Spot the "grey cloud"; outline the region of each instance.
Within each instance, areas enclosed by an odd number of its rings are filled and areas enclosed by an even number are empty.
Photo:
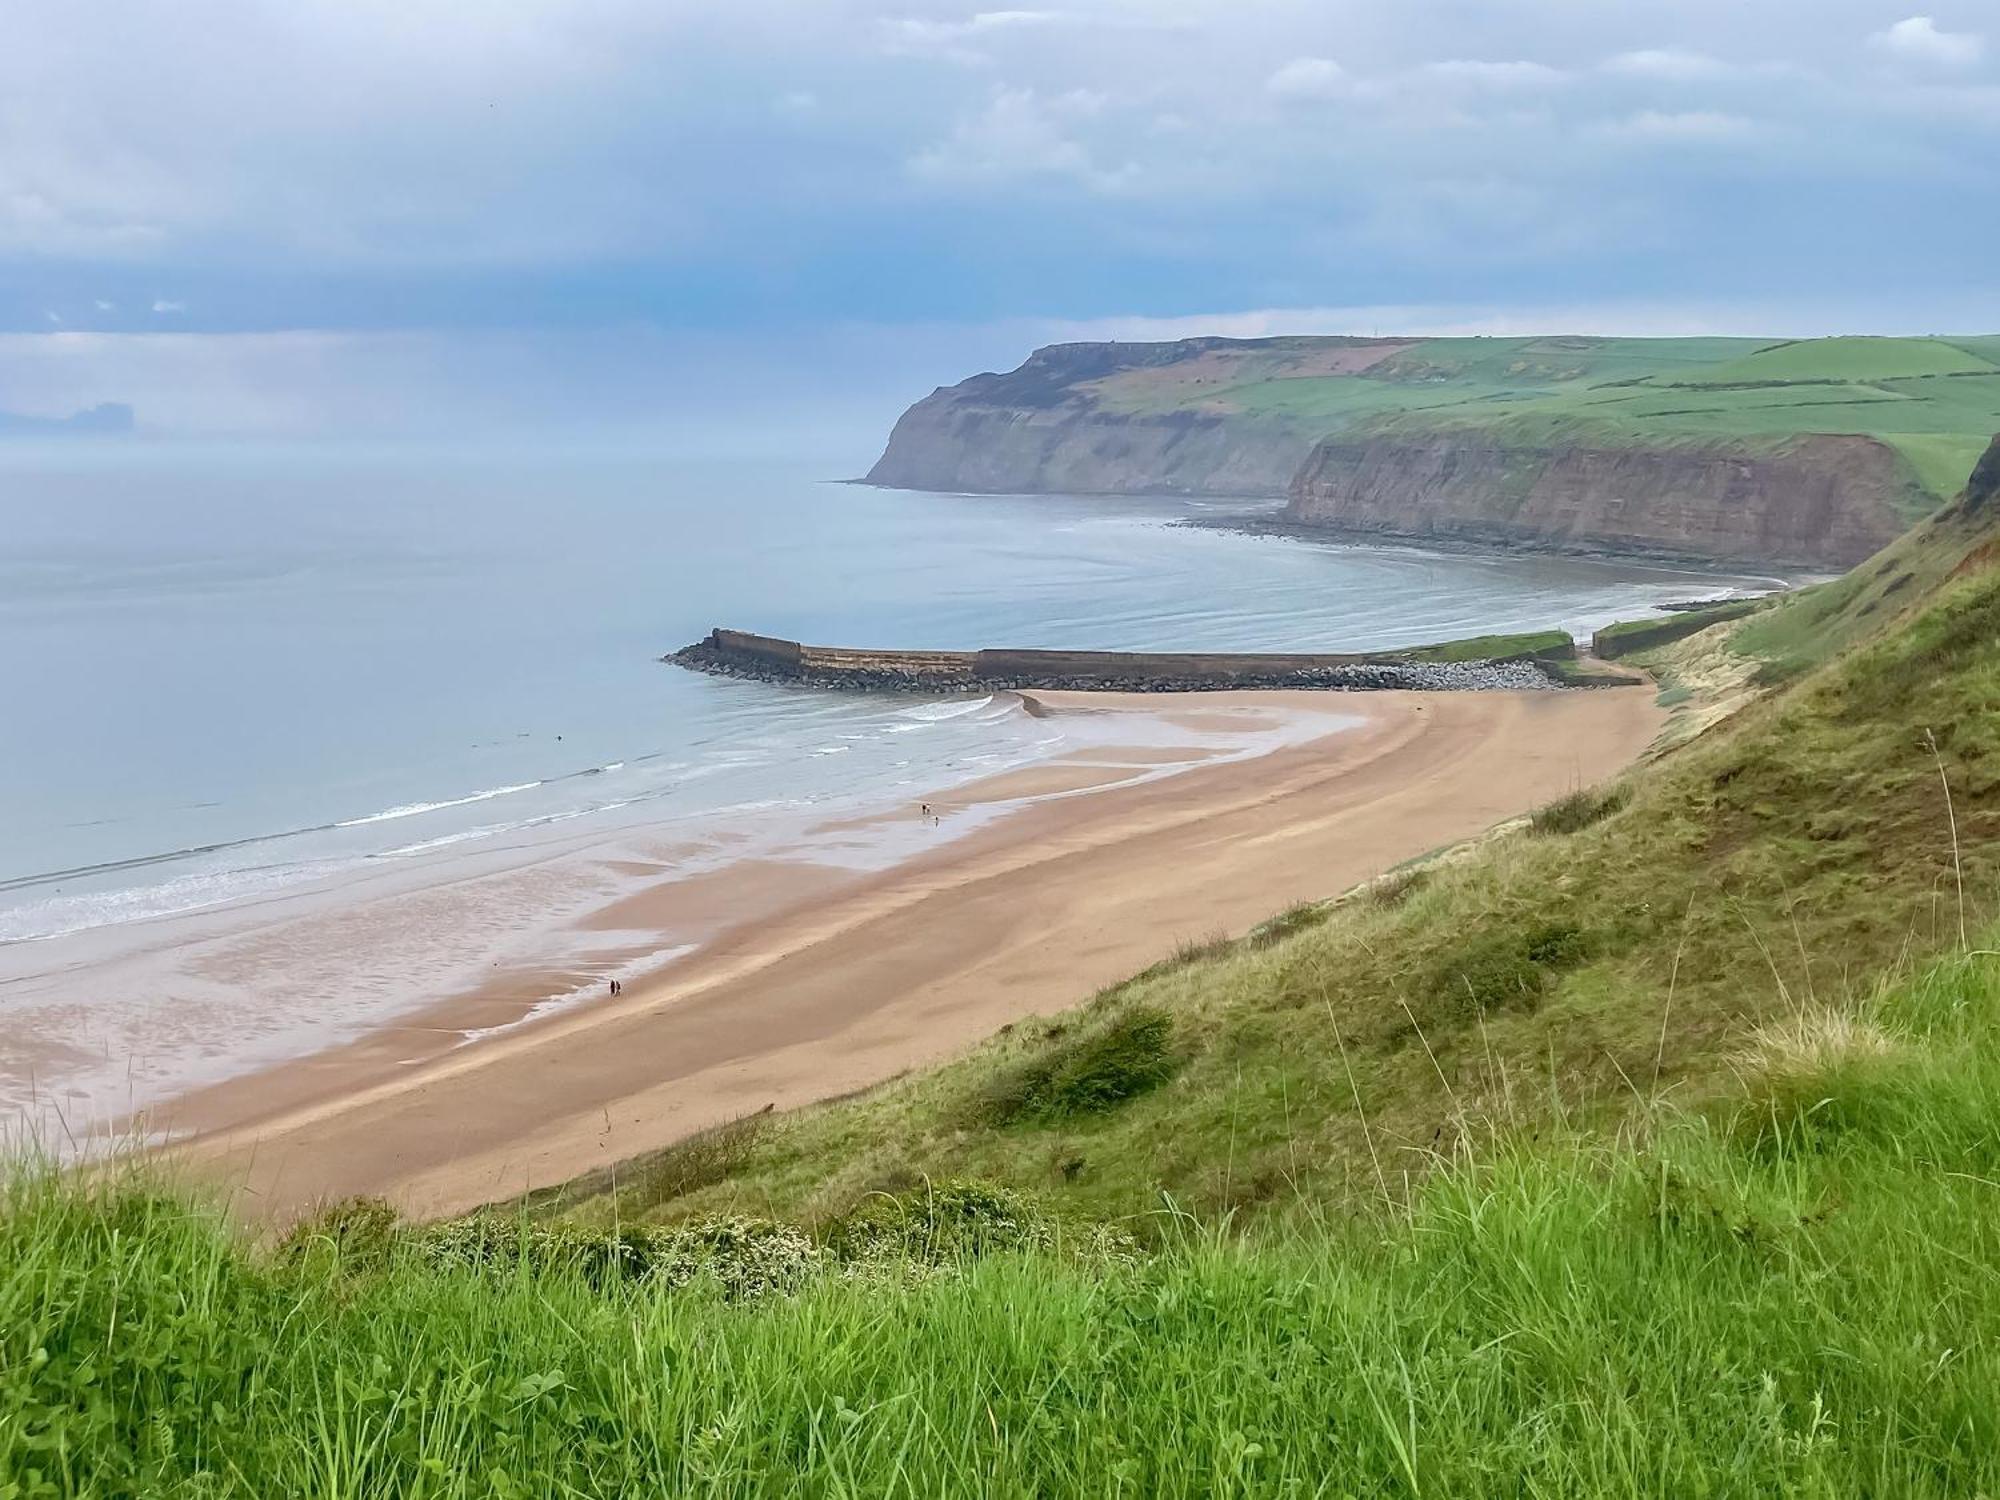
[[[1920,15],[1902,20],[1874,35],[1870,40],[1880,49],[1904,60],[1955,68],[1972,66],[1980,61],[1985,51],[1984,37],[1974,33],[1941,30],[1930,16]]]
[[[1546,277],[1621,276],[1636,251],[1699,250],[1770,216],[1776,239],[1797,228],[1797,204],[1867,201],[1877,212],[1842,232],[1859,268],[1891,220],[1943,247],[1991,218],[1999,125],[1989,61],[1963,20],[1903,18],[1876,0],[1634,0],[1610,7],[1559,0],[1415,0],[1396,8],[1360,0],[1078,0],[1010,6],[930,0],[586,0],[194,0],[179,8],[134,0],[14,0],[0,60],[0,282],[53,264],[77,267],[71,299],[38,290],[17,317],[81,306],[101,287],[142,313],[150,284],[187,289],[190,326],[215,313],[207,285],[179,268],[294,268],[303,276],[566,275],[635,264],[752,305],[772,286],[828,301],[845,285],[822,265],[872,267],[876,248],[914,247],[883,278],[947,278],[966,261],[958,296],[989,302],[1096,298],[1128,285],[1149,305],[1202,296],[1226,273],[1256,299],[1312,297],[1317,284],[1545,259]],[[1009,283],[994,243],[1038,246],[1053,273]],[[115,263],[146,268],[129,281],[89,279]],[[515,315],[497,293],[487,318]]]
[[[1299,57],[1288,61],[1272,73],[1266,82],[1267,92],[1282,98],[1315,99],[1346,97],[1353,91],[1353,79],[1337,61],[1322,57]]]
[[[1664,47],[1638,49],[1620,53],[1606,60],[1604,66],[1607,71],[1663,80],[1683,80],[1713,78],[1729,72],[1729,65],[1705,53],[1687,48]]]

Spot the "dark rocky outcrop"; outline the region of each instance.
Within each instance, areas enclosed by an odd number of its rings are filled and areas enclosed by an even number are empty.
[[[2000,435],[1996,437],[1973,470],[1965,494],[1965,505],[1968,510],[1980,510],[2000,497]]]
[[[1292,484],[1285,520],[1352,534],[1666,554],[1722,561],[1846,568],[1872,554],[1903,530],[1915,499],[1913,482],[1898,456],[1883,443],[1861,436],[1806,436],[1768,450],[1687,447],[1533,447],[1504,445],[1474,432],[1330,441],[1317,444]]]

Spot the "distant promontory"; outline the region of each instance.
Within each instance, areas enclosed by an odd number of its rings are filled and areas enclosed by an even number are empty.
[[[40,417],[0,411],[0,437],[29,436],[94,436],[126,434],[135,428],[135,412],[129,404],[106,402],[59,417]]]
[[[1361,537],[1667,555],[1726,563],[1842,568],[1866,557],[1955,490],[2000,421],[2000,338],[1640,339],[1565,336],[1521,338],[1300,337],[1063,344],[1040,349],[1012,373],[979,375],[933,393],[902,415],[868,483],[941,492],[1121,494],[1284,499],[1281,524]]]

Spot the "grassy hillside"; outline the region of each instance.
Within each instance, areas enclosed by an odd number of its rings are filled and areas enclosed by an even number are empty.
[[[1856,574],[1665,649],[1731,653],[1768,675],[1765,697],[1611,788],[1588,788],[1476,846],[1174,956],[1065,1017],[1017,1027],[953,1066],[790,1117],[756,1116],[530,1204],[450,1225],[402,1227],[376,1205],[342,1205],[272,1248],[147,1181],[15,1173],[0,1209],[0,1495],[342,1496],[1491,1494],[1956,1495],[2000,1493],[2000,928],[1992,924],[2000,841],[2000,496],[1977,489]]]
[[[395,1230],[356,1214],[301,1235],[276,1256],[248,1250],[218,1218],[130,1188],[94,1199],[40,1177],[16,1182],[0,1220],[0,1487],[10,1495],[561,1497],[634,1494],[911,1496],[1546,1495],[1975,1495],[2000,1487],[2000,1294],[1991,1270],[2000,1249],[2000,967],[1989,955],[1953,959],[1872,1002],[1793,1009],[1742,1040],[1737,1097],[1706,1117],[1649,1108],[1638,1136],[1471,1142],[1408,1194],[1390,1177],[1374,1208],[1247,1244],[1159,1211],[1166,1249],[1144,1258],[1109,1245],[1067,1250],[1048,1223],[1003,1197],[943,1191],[899,1205],[883,1255],[738,1226],[687,1239]]]
[[[2000,555],[2000,520],[1988,497],[1982,503],[1953,505],[1917,526],[1877,556],[1843,576],[1785,598],[1781,607],[1762,612],[1731,635],[1731,649],[1760,661],[1763,680],[1773,684],[1796,678],[1833,658],[1858,639],[1889,628],[1912,611],[1928,604],[1942,586],[1957,576],[1981,576]],[[1986,712],[1986,705],[1977,699],[1958,708],[1969,714]]]
[[[1683,383],[1706,386],[1766,383],[1845,383],[1903,379],[1937,375],[1992,374],[1994,367],[1988,360],[1960,346],[1931,338],[1834,337],[1772,344],[1749,355],[1686,375]]]
[[[1577,338],[1426,339],[1353,373],[1318,373],[1310,354],[1314,340],[1289,341],[1203,375],[1157,369],[1123,371],[1082,387],[1107,410],[1141,414],[1194,410],[1251,414],[1325,435],[1475,429],[1516,444],[1716,444],[1775,446],[1802,434],[1861,434],[1879,438],[1901,452],[1923,491],[1938,500],[1952,495],[2000,422],[2000,339],[1835,338],[1775,343],[1735,339],[1614,339]]]
[[[2000,575],[1982,568],[1942,585],[1944,574],[1981,553],[1993,521],[1954,510],[1842,584],[1786,600],[1738,626],[1744,641],[1773,655],[1772,680],[1792,679],[1845,641],[1861,641],[1810,676],[1636,775],[1573,833],[1519,831],[1489,842],[1477,857],[1410,871],[1341,902],[1287,913],[1263,932],[1172,957],[1071,1015],[1021,1026],[955,1065],[827,1107],[747,1128],[691,1172],[679,1152],[625,1169],[617,1194],[576,1206],[585,1217],[679,1218],[721,1210],[820,1220],[928,1179],[974,1177],[1041,1194],[1093,1218],[1148,1214],[1162,1189],[1196,1212],[1288,1216],[1373,1197],[1484,1120],[1539,1127],[1559,1119],[1609,1130],[1659,1096],[1690,1099],[1728,1090],[1727,1056],[1757,1025],[1802,1003],[1843,1003],[1956,937],[1959,876],[1977,926],[2000,869]],[[1050,1090],[1075,1092],[1070,1103],[1017,1105]]]

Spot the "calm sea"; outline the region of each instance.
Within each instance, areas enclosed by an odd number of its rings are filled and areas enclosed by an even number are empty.
[[[251,905],[419,860],[443,880],[448,863],[549,831],[720,826],[780,807],[823,816],[982,776],[1048,753],[1051,726],[980,701],[868,699],[698,677],[657,660],[718,623],[843,645],[1344,649],[1560,624],[1575,630],[1740,580],[1593,561],[1452,555],[1262,539],[1171,524],[1218,508],[1174,501],[918,496],[827,482],[857,465],[845,454],[703,460],[630,450],[475,451],[130,444],[0,448],[0,952],[0,1020],[89,1015],[95,1001],[65,938]]]

